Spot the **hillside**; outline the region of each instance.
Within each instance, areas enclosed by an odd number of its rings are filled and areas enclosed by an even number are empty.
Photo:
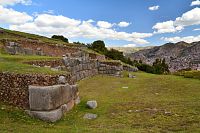
[[[107,49],[114,49],[124,53],[125,55],[130,53],[134,53],[141,50],[153,48],[155,46],[148,46],[146,47],[110,47]]]
[[[6,40],[15,41],[25,40],[36,41],[45,43],[53,45],[60,44],[62,44],[68,46],[80,46],[75,44],[70,43],[66,43],[62,41],[55,39],[50,38],[38,35],[27,33],[22,32],[18,31],[14,31],[6,29],[0,28],[0,41]]]
[[[194,70],[198,70],[200,67],[200,42],[189,43],[183,42],[180,42],[176,43],[168,43],[164,45],[160,46],[154,47],[150,49],[141,50],[137,52],[130,54],[129,57],[133,60],[141,60],[144,62],[148,64],[152,64],[155,60],[157,58],[165,58],[167,63],[169,64],[170,71],[174,71],[191,68],[192,69]]]

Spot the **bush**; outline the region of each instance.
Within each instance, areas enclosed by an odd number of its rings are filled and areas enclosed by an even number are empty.
[[[119,60],[127,64],[131,65],[135,64],[129,59],[131,58],[127,58],[122,54],[124,53],[114,49],[108,50],[105,46],[105,45],[104,41],[99,40],[92,43],[93,44],[88,44],[87,46],[88,48],[93,50],[108,57],[109,58],[115,60]]]
[[[152,66],[144,63],[142,63],[141,59],[138,63],[138,61],[134,61],[135,65],[137,66],[139,70],[147,72],[147,73],[160,74],[168,73],[169,71],[168,65],[166,64],[165,59],[161,60],[162,59],[156,59]]]
[[[69,43],[68,39],[61,35],[53,35],[51,38],[63,41],[64,42]]]

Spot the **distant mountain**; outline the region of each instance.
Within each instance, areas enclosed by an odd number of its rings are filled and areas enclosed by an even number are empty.
[[[157,58],[165,58],[167,63],[168,63],[169,67],[172,72],[184,69],[186,69],[190,68],[194,70],[199,70],[200,68],[200,42],[189,43],[183,42],[179,42],[177,43],[168,43],[164,45],[160,46],[158,46],[148,49],[141,50],[134,53],[129,54],[128,56],[133,60],[141,60],[146,63],[148,64],[152,64],[155,60]]]
[[[149,46],[145,47],[108,47],[108,49],[114,49],[124,53],[125,54],[134,53],[141,50],[153,48],[155,46]]]

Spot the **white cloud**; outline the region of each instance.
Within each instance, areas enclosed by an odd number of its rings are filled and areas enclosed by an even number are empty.
[[[200,0],[195,0],[197,1],[193,1],[191,4],[191,6],[196,6],[200,5]]]
[[[90,19],[86,21],[89,23],[91,23],[96,22],[94,20]]]
[[[175,21],[169,20],[171,21],[161,22],[160,22],[154,25],[153,28],[155,30],[154,33],[168,33],[180,31],[184,29],[184,27],[189,26],[195,25],[199,25],[200,23],[200,8],[195,8],[185,13],[180,17],[176,18],[176,20]]]
[[[49,14],[54,14],[54,10],[48,10],[46,11],[43,12]]]
[[[200,8],[195,8],[185,13],[180,17],[176,18],[175,23],[174,21],[174,25],[179,26],[184,26],[199,25],[200,23]]]
[[[126,44],[128,45],[124,45],[123,47],[136,47],[136,44]]]
[[[54,27],[58,27],[56,28],[62,27],[60,28],[67,26],[78,26],[81,22],[81,21],[73,19],[68,18],[61,15],[57,16],[52,15],[48,14],[40,14],[42,15],[38,15],[36,19],[34,21],[37,26],[42,27],[48,26],[49,28],[49,26]]]
[[[77,38],[79,37],[93,39],[103,39],[118,40],[122,40],[132,42],[138,44],[145,44],[150,43],[143,38],[151,37],[153,35],[150,33],[137,33],[135,32],[131,33],[123,32],[119,32],[112,28],[111,24],[104,21],[102,22],[105,22],[104,25],[100,25],[103,23],[96,22],[98,26],[94,26],[96,25],[95,21],[91,20],[83,21],[72,19],[64,16],[58,15],[59,16],[47,14],[38,14],[32,22],[28,22],[20,25],[10,25],[9,29],[16,30],[43,35],[50,36],[54,34],[61,34],[67,37],[68,38]]]
[[[21,4],[25,5],[29,5],[33,2],[30,0],[0,0],[0,5],[6,6],[9,5]]]
[[[153,6],[149,7],[149,10],[153,11],[158,10],[160,6],[156,5],[158,6]]]
[[[132,23],[130,23],[123,21],[119,23],[118,26],[121,27],[127,27]]]
[[[163,37],[160,39],[168,42],[171,42],[176,43],[182,41],[189,43],[196,42],[200,41],[200,35],[198,36],[194,36],[180,37],[170,37],[172,38]]]
[[[200,31],[200,28],[196,28],[198,29],[194,29],[193,31]]]
[[[174,27],[176,26],[174,26],[174,22],[170,20],[171,21],[169,21],[158,23],[152,27],[154,28],[152,29],[157,30],[153,33],[168,33],[180,31],[184,28],[181,26]]]
[[[16,25],[25,23],[29,21],[32,21],[33,19],[33,17],[28,15],[27,13],[23,12],[19,12],[12,9],[9,9],[4,7],[0,5],[0,23],[10,24],[14,24]]]
[[[110,23],[105,21],[98,21],[97,24],[100,28],[106,28],[107,29],[112,27],[114,25]]]

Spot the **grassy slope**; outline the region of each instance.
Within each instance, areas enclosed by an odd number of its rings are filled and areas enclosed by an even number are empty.
[[[184,71],[173,73],[178,76],[182,76],[186,78],[189,78],[200,79],[200,71],[196,71],[192,70],[194,71]]]
[[[68,46],[80,46],[80,45],[68,43],[66,43],[62,41],[55,39],[53,39],[46,37],[33,34],[26,33],[17,31],[7,30],[9,29],[4,29],[0,28],[1,31],[2,29],[5,33],[0,35],[0,40],[5,39],[6,39],[14,41],[14,40],[27,39],[37,40],[42,42],[49,43],[51,45],[58,44],[62,44]]]
[[[34,56],[16,55],[12,55],[2,54],[0,51],[0,72],[7,72],[24,73],[31,73],[48,74],[62,74],[65,72],[59,71],[53,71],[49,69],[51,68],[40,68],[30,65],[24,64],[22,63],[26,61],[43,60],[50,60],[59,59],[58,57],[54,57],[40,56]]]
[[[35,119],[30,118],[18,109],[1,104],[0,109],[0,132],[27,132],[27,131],[36,133],[47,132],[54,132],[58,133],[63,132],[98,132],[96,133],[105,132],[158,132],[193,132],[200,132],[200,81],[193,79],[186,79],[182,77],[169,75],[155,75],[143,73],[134,73],[137,77],[136,79],[122,78],[118,78],[106,76],[98,76],[88,79],[83,80],[79,82],[80,94],[82,102],[57,123],[53,124],[46,123]],[[85,107],[86,100],[94,99],[98,101],[98,108],[93,110],[86,109]],[[85,120],[81,117],[88,112],[99,114],[97,120]],[[128,89],[124,89],[121,87],[128,87]]]

